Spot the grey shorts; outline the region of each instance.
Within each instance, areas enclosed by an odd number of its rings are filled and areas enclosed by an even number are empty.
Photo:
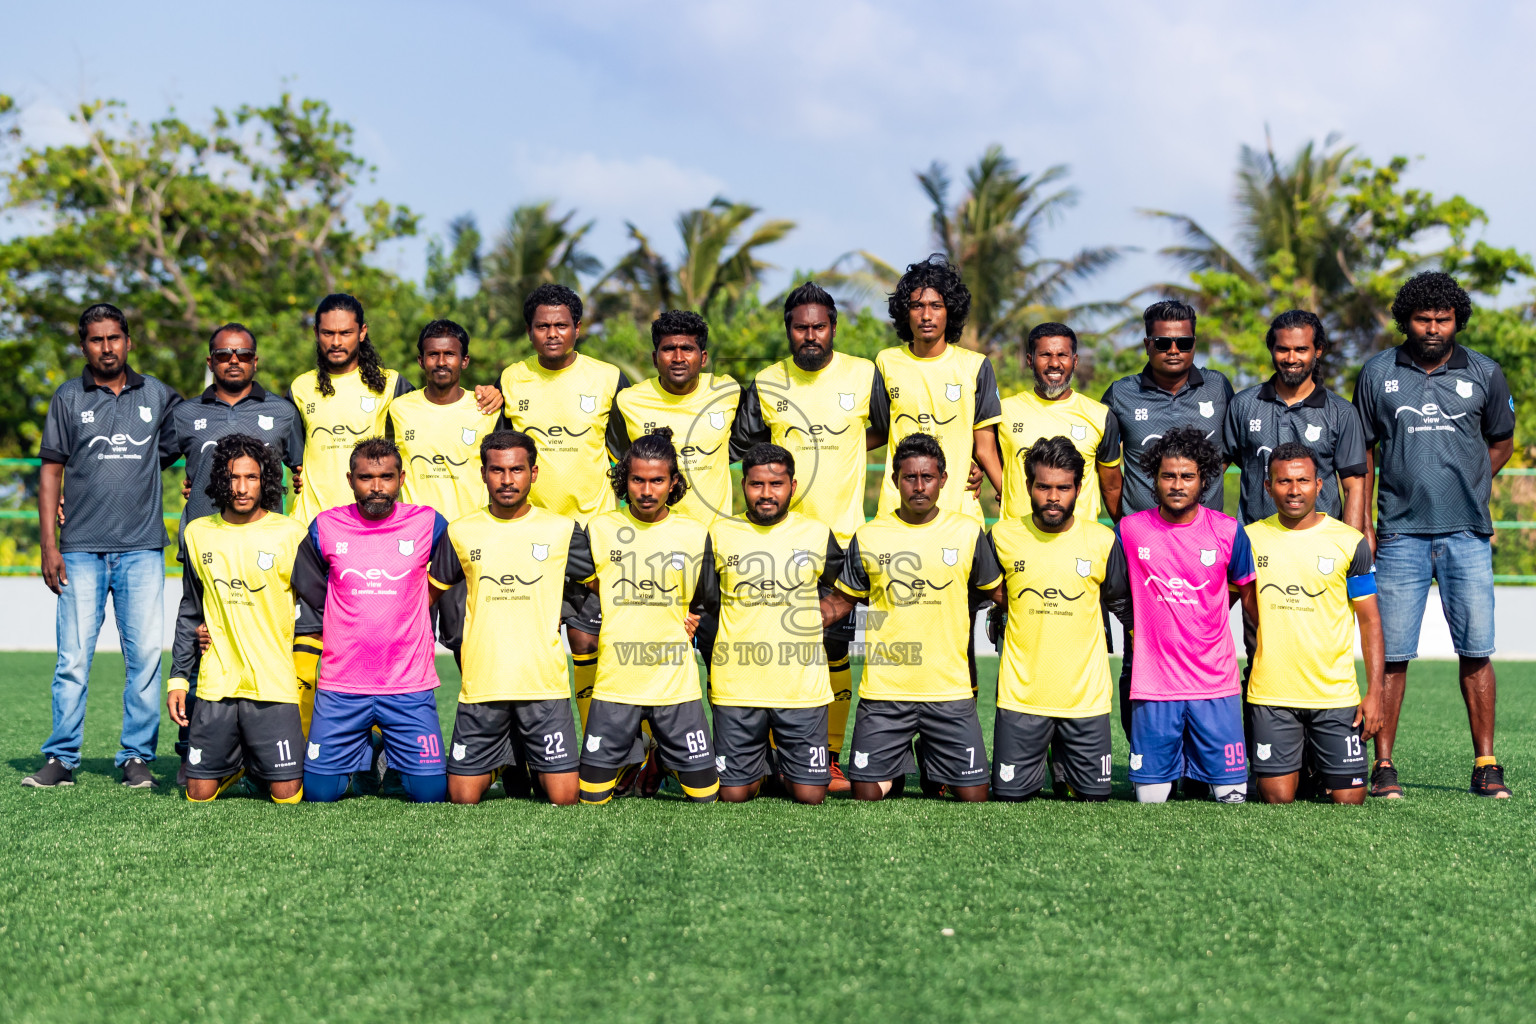
[[[713,711],[716,763],[722,785],[734,786],[750,785],[777,771],[792,783],[825,786],[829,783],[828,748],[829,715],[827,706],[807,708],[765,708],[715,705]]]
[[[190,719],[186,760],[187,777],[199,779],[222,779],[245,767],[251,775],[269,782],[298,780],[303,777],[304,738],[298,704],[294,703],[269,702],[240,698],[210,700],[198,698],[193,703]]]
[[[954,786],[987,785],[988,767],[985,744],[974,699],[939,702],[912,702],[869,699],[860,701],[855,714],[850,765],[846,774],[851,781],[879,782],[897,779],[916,770],[912,741],[920,738],[925,773],[931,781]]]
[[[640,722],[648,721],[664,767],[679,772],[716,768],[715,755],[702,699],[696,699],[673,705],[643,706],[593,699],[587,712],[585,737],[580,757],[581,764],[601,768],[619,768],[642,761],[646,758],[646,748]]]
[[[1366,786],[1369,766],[1359,727],[1354,725],[1356,708],[1304,709],[1249,704],[1254,746],[1250,762],[1254,775],[1264,777],[1289,775],[1301,771],[1306,754],[1310,756],[1312,765],[1330,789],[1350,789]]]
[[[1017,799],[1033,795],[1046,784],[1047,753],[1053,746],[1073,791],[1085,796],[1108,796],[1111,790],[1111,730],[1109,714],[1083,718],[1052,718],[998,708],[996,713],[993,742],[992,788],[997,792]]]
[[[577,771],[579,766],[578,735],[568,698],[532,701],[494,701],[458,704],[447,768],[448,774],[470,776],[485,775],[504,765],[519,761],[535,772],[551,774]]]
[[[582,584],[567,580],[563,593],[561,611],[561,623],[566,626],[596,636],[601,630],[601,606],[599,595]]]

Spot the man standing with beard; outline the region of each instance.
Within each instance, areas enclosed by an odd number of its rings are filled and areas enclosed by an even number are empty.
[[[1455,342],[1473,313],[1469,297],[1448,274],[1429,271],[1411,278],[1396,295],[1391,311],[1405,344],[1374,356],[1363,365],[1354,396],[1369,447],[1366,475],[1381,466],[1375,555],[1385,652],[1382,727],[1375,737],[1376,760],[1371,777],[1371,796],[1402,797],[1392,756],[1409,661],[1417,657],[1419,631],[1431,580],[1438,581],[1442,606],[1460,662],[1459,673],[1471,729],[1475,757],[1470,792],[1482,796],[1504,798],[1511,796],[1494,753],[1496,681],[1490,658],[1495,648],[1490,502],[1492,480],[1513,454],[1514,404],[1498,363]]]

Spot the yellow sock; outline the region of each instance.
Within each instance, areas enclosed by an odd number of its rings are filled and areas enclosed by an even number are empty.
[[[292,796],[287,798],[279,798],[274,795],[271,798],[274,803],[283,804],[296,804],[302,801],[303,790],[301,785],[299,790]]]
[[[847,727],[851,706],[851,667],[849,657],[845,656],[829,663],[829,672],[834,701],[829,707],[829,728],[828,747],[830,755],[834,758],[839,757]]]
[[[1497,757],[1491,756],[1481,756],[1475,757],[1474,767],[1483,767],[1497,764]]]
[[[617,778],[601,782],[591,782],[585,779],[579,779],[580,801],[584,804],[605,804],[613,798],[613,793],[617,780]]]
[[[574,687],[579,718],[577,727],[584,733],[595,682],[597,659],[596,653],[589,654],[573,654],[574,678]]]
[[[694,801],[702,801],[711,799],[717,795],[719,790],[719,781],[712,782],[707,787],[695,788],[678,781],[687,799]]]
[[[299,704],[302,730],[307,738],[312,718],[316,686],[323,639],[319,636],[297,636],[293,645],[293,659],[299,692]]]
[[[213,796],[203,799],[196,799],[190,796],[190,787],[188,788],[186,799],[190,802],[211,802],[224,794],[229,788],[240,780],[245,774],[244,769],[240,769],[231,775],[219,781],[218,786]]]

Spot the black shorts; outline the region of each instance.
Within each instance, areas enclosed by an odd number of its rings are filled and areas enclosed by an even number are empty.
[[[1302,709],[1250,704],[1249,709],[1253,730],[1252,772],[1259,777],[1284,776],[1300,771],[1304,761],[1304,750],[1329,789],[1351,789],[1366,786],[1369,767],[1359,727],[1354,725],[1355,707],[1328,709]]]
[[[698,698],[678,704],[659,706],[643,706],[593,699],[588,710],[584,743],[580,758],[581,764],[602,768],[618,768],[644,761],[647,752],[641,725],[642,720],[648,721],[664,767],[676,771],[716,770],[715,756],[702,700]]]
[[[956,786],[987,785],[988,767],[985,744],[974,699],[933,702],[912,702],[869,699],[860,701],[855,714],[850,765],[846,775],[851,781],[878,782],[893,780],[914,771],[913,739],[921,736],[925,773],[931,781]]]
[[[304,738],[298,704],[239,698],[209,700],[200,698],[194,701],[190,718],[186,764],[186,777],[200,779],[223,779],[244,767],[254,777],[270,782],[299,780],[303,777]]]
[[[578,736],[568,697],[548,700],[461,702],[457,706],[447,770],[450,775],[473,776],[486,775],[504,765],[521,761],[532,771],[548,774],[574,772],[579,768]]]
[[[598,594],[591,590],[586,585],[567,580],[563,592],[561,611],[561,623],[566,626],[595,636],[601,631],[601,604]]]
[[[1068,782],[1076,793],[1086,796],[1108,796],[1111,790],[1111,731],[1109,714],[1082,718],[1051,718],[999,708],[996,712],[993,742],[992,787],[996,793],[1019,799],[1032,795],[1046,784],[1046,760],[1054,739],[1058,762],[1064,768]]]
[[[716,705],[713,709],[716,763],[722,785],[733,786],[751,785],[777,770],[789,781],[797,784],[825,786],[829,783],[828,752],[829,713],[827,706],[807,708],[766,708]]]
[[[462,646],[467,610],[467,581],[462,580],[442,593],[431,609],[438,642],[451,651],[458,653]]]

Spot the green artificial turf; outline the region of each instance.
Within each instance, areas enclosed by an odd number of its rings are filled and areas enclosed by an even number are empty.
[[[766,798],[752,805],[695,807],[667,798],[569,810],[499,798],[477,808],[411,807],[396,799],[354,798],[333,806],[279,807],[247,797],[190,807],[169,784],[155,793],[123,790],[111,768],[120,713],[121,660],[98,658],[89,708],[85,762],[74,789],[33,792],[16,783],[41,763],[35,749],[48,731],[51,655],[0,655],[0,864],[0,1018],[6,1021],[247,1020],[807,1021],[885,1024],[916,1020],[1328,1021],[1530,1020],[1536,1013],[1536,777],[1536,666],[1500,665],[1500,747],[1516,797],[1495,803],[1467,795],[1471,752],[1452,664],[1414,666],[1397,757],[1408,799],[1356,809],[1310,804],[1282,808],[1184,803],[1145,808],[1130,801],[1117,727],[1116,799],[1106,805],[967,806],[913,797],[874,807],[839,799],[814,809]],[[447,660],[439,706],[450,725],[456,676]],[[156,770],[168,784],[175,766],[167,727]]]

